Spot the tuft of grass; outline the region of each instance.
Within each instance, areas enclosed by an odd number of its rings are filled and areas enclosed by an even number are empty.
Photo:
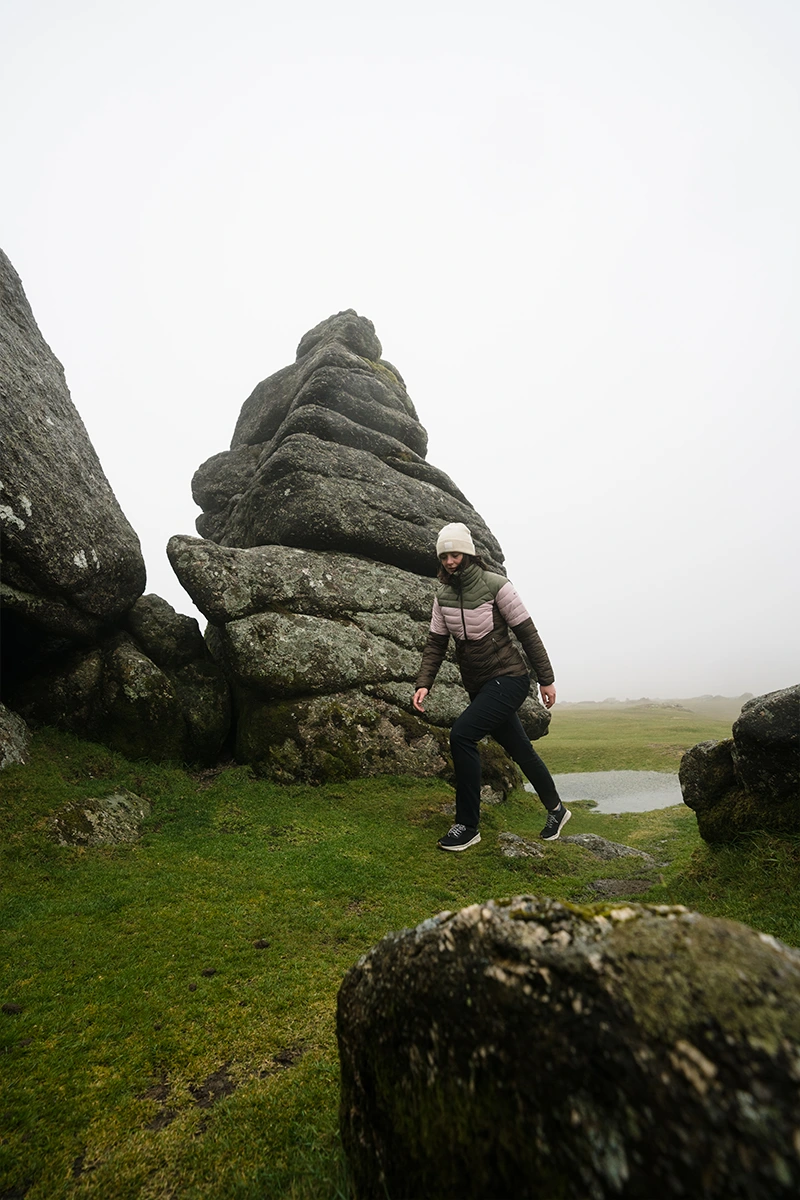
[[[681,806],[643,814],[605,816],[577,803],[568,832],[595,832],[651,853],[660,866],[648,872],[636,858],[603,863],[575,844],[548,843],[543,859],[507,859],[498,851],[498,834],[506,830],[534,838],[543,822],[536,799],[521,790],[483,814],[481,844],[465,854],[441,854],[434,843],[451,821],[452,790],[441,782],[387,777],[319,787],[280,787],[254,778],[246,767],[192,774],[178,768],[139,763],[49,729],[35,736],[30,766],[9,768],[0,775],[0,922],[0,1035],[4,1087],[0,1104],[0,1195],[25,1195],[27,1200],[192,1197],[348,1200],[349,1191],[338,1131],[338,1062],[335,1038],[335,997],[347,967],[387,932],[492,896],[531,893],[589,904],[596,879],[650,877],[654,888],[636,899],[683,902],[710,914],[732,916],[797,944],[800,934],[790,901],[798,884],[798,840],[760,836],[716,850],[700,842],[693,812]],[[122,789],[149,799],[153,811],[138,844],[89,850],[60,847],[50,838],[50,815],[64,804]],[[588,769],[646,767],[676,741],[675,714],[665,710],[634,726],[623,713],[619,725],[602,724],[619,757],[598,746],[598,726],[592,713],[582,743],[576,721],[570,724],[571,753]],[[542,746],[553,769],[565,770],[552,737]]]

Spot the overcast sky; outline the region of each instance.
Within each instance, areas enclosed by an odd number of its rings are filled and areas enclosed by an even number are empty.
[[[428,459],[451,475],[501,540],[509,572],[545,639],[563,700],[757,693],[800,682],[798,513],[800,114],[800,4],[795,0],[461,0],[256,2],[1,0],[0,242],[20,274],[42,332],[64,365],[71,393],[122,507],[142,540],[150,590],[194,613],[164,555],[171,533],[195,533],[190,478],[202,460],[228,447],[240,406],[258,381],[292,361],[302,333],[330,314],[351,306],[374,321],[386,357],[399,367],[430,438]]]

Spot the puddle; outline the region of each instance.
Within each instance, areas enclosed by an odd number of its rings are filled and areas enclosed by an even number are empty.
[[[597,802],[592,811],[603,813],[645,812],[682,803],[682,796],[677,775],[652,771],[606,771],[608,772],[562,774],[553,776],[560,795],[565,802],[580,800],[591,800]],[[533,791],[531,785],[526,783],[526,790]]]

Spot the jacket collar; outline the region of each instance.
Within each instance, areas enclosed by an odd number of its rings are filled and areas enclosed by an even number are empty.
[[[460,591],[474,583],[482,574],[482,570],[477,563],[472,562],[450,576],[447,586],[452,586],[455,590]]]

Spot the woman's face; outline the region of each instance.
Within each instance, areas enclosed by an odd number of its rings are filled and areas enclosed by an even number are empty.
[[[464,557],[462,553],[456,553],[448,552],[440,556],[440,561],[448,573],[451,574],[461,566]]]

